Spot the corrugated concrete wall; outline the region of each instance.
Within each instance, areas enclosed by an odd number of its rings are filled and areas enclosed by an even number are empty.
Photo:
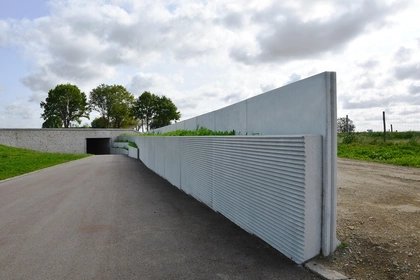
[[[247,231],[256,235],[297,263],[301,263],[319,254],[321,247],[322,183],[322,138],[318,135],[301,135],[297,136],[245,136],[181,137],[129,137],[131,141],[136,142],[140,150],[140,159],[151,169],[174,185],[228,218]]]
[[[321,135],[323,156],[322,164],[323,198],[322,207],[323,211],[322,226],[322,253],[327,256],[336,249],[339,243],[336,237],[336,211],[337,189],[336,185],[337,167],[337,149],[336,122],[337,118],[336,97],[336,72],[325,72],[308,78],[262,94],[224,108],[193,118],[155,130],[155,132],[165,132],[180,129],[196,129],[198,125],[213,130],[229,131],[234,130],[243,135],[257,133],[261,135],[297,135],[308,134]]]
[[[86,138],[110,138],[112,142],[120,135],[126,133],[133,133],[133,130],[121,129],[80,129],[71,128],[67,129],[0,129],[0,144],[15,147],[47,152],[74,153],[86,153]]]

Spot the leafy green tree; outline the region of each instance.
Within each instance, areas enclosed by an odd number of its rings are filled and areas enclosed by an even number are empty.
[[[337,133],[343,133],[347,132],[347,128],[346,117],[342,117],[337,119]],[[355,126],[352,120],[348,119],[348,132],[354,132],[355,130]]]
[[[46,100],[41,102],[40,105],[45,111],[40,115],[45,121],[43,125],[48,126],[58,126],[57,118],[61,120],[62,124],[65,128],[68,128],[72,122],[80,123],[82,117],[89,118],[89,114],[90,110],[88,104],[85,93],[81,92],[79,88],[75,85],[67,84],[60,84],[49,91]]]
[[[147,91],[146,91],[137,98],[134,104],[132,112],[133,116],[137,119],[139,124],[142,128],[145,127],[148,132],[151,128],[156,128],[164,126],[170,124],[172,120],[179,120],[181,115],[174,103],[170,99],[165,96],[160,97]]]
[[[153,118],[156,113],[155,110],[155,103],[157,99],[157,96],[147,91],[146,91],[136,99],[132,110],[132,115],[137,119],[139,123],[142,128],[142,130],[145,125],[147,132],[150,128],[150,124]]]
[[[42,128],[61,128],[63,125],[63,123],[60,118],[59,118],[55,116],[51,116],[42,124]]]
[[[107,120],[105,118],[101,117],[97,118],[95,118],[91,123],[91,127],[94,128],[106,128],[107,126]]]
[[[161,97],[157,97],[159,98],[155,101],[156,113],[150,125],[151,128],[153,129],[165,126],[171,124],[172,119],[173,120],[179,120],[181,116],[180,112],[176,110],[178,109],[177,108],[170,98],[165,97],[167,96],[163,96]]]
[[[102,84],[90,92],[90,104],[92,109],[100,113],[102,118],[105,123],[105,127],[107,128],[111,127],[116,128],[128,127],[133,125],[133,120],[131,116],[131,108],[134,102],[134,96],[129,92],[121,85],[108,85]]]

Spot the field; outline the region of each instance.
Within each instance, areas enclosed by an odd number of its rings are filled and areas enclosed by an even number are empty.
[[[333,269],[341,272],[348,277],[360,280],[367,279],[390,280],[399,279],[412,280],[420,278],[420,168],[415,168],[339,158],[338,163],[338,173],[337,230],[337,238],[342,242],[340,247],[329,258],[321,258],[320,262]]]
[[[0,145],[0,180],[2,180],[37,170],[59,164],[89,156],[88,154],[68,154],[48,153],[16,148]]]
[[[383,133],[352,133],[348,135],[344,134],[338,134],[338,156],[344,158],[355,159],[374,162],[386,163],[403,166],[420,167],[420,132],[408,131],[410,132],[394,132],[386,134],[386,142],[384,139]]]

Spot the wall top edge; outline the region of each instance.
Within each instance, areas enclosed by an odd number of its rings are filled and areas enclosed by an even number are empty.
[[[0,131],[114,131],[125,132],[129,132],[133,134],[138,132],[131,130],[133,129],[105,129],[87,128],[0,128]]]
[[[334,71],[325,71],[302,79],[288,84],[283,85],[274,89],[264,92],[262,92],[256,95],[229,105],[210,111],[204,113],[200,115],[196,116],[183,120],[182,120],[178,122],[183,122],[190,121],[198,117],[208,114],[210,114],[217,111],[225,109],[243,102],[247,102],[259,96],[260,95],[267,93],[272,92],[281,88],[285,88],[291,86],[296,83],[302,82],[306,80],[312,79],[318,76],[324,76],[328,78],[333,77],[335,80],[336,76],[336,72]],[[174,125],[176,125],[176,123],[165,126],[153,130],[157,130]]]
[[[152,138],[245,138],[243,139],[252,138],[299,138],[318,137],[322,137],[322,135],[320,134],[298,134],[294,135],[224,135],[202,136],[160,136],[158,135],[154,136],[130,135],[131,136],[139,137]]]

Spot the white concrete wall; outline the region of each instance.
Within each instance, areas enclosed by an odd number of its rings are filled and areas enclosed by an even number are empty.
[[[136,141],[140,149],[140,159],[151,169],[174,185],[222,214],[247,231],[256,235],[297,263],[301,263],[319,254],[321,247],[322,183],[322,137],[318,135],[297,135],[295,136],[234,136],[192,137],[137,137]]]
[[[257,133],[261,135],[281,135],[310,134],[321,135],[323,156],[322,164],[323,198],[322,207],[323,211],[322,230],[322,253],[327,256],[334,251],[339,243],[336,237],[336,210],[337,190],[336,186],[337,166],[337,149],[336,126],[337,115],[336,100],[336,77],[335,72],[325,72],[262,94],[224,108],[165,127],[157,129],[154,132],[165,132],[182,128],[193,130],[200,124],[212,130],[229,131],[234,130],[242,135]],[[214,119],[214,127],[210,126]]]
[[[139,158],[138,155],[138,148],[133,148],[135,147],[128,146],[128,156],[132,158],[138,159]]]
[[[111,138],[112,142],[120,135],[126,133],[133,133],[133,130],[121,129],[82,129],[71,128],[67,129],[0,129],[0,144],[15,147],[47,152],[74,153],[86,153],[86,138]]]
[[[111,147],[110,149],[110,153],[113,154],[120,154],[129,156],[128,155],[129,151],[123,148],[121,148]]]

